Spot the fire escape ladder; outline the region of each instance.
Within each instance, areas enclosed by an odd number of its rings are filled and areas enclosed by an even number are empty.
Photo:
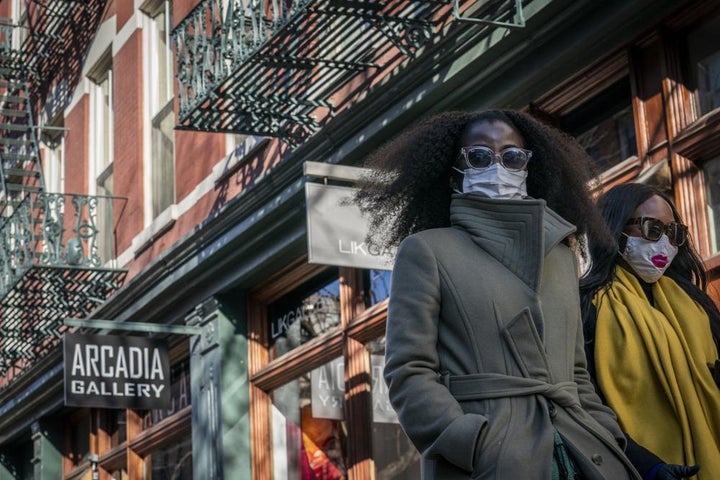
[[[33,124],[30,99],[27,95],[28,90],[26,82],[14,80],[0,80],[0,155],[0,175],[2,179],[2,204],[1,217],[11,216],[19,203],[29,196],[36,198],[37,194],[44,191],[43,179],[39,157],[39,151],[36,131]]]

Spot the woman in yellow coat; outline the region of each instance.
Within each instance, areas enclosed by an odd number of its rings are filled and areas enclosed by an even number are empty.
[[[615,186],[599,200],[599,206],[615,241],[614,246],[590,238],[592,269],[583,280],[583,307],[590,370],[606,403],[616,412],[621,427],[636,444],[626,452],[645,478],[674,478],[655,476],[663,461],[687,469],[682,476],[694,473],[682,465],[700,465],[698,480],[720,480],[720,363],[717,358],[720,339],[720,313],[705,291],[706,273],[688,238],[687,229],[668,196],[652,187],[634,183]],[[651,453],[633,455],[634,449]]]

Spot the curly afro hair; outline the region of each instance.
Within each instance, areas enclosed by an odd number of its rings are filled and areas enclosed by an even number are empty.
[[[426,229],[448,226],[450,214],[452,168],[461,151],[460,139],[470,124],[486,121],[502,121],[519,132],[525,141],[525,147],[534,153],[528,165],[527,191],[529,196],[544,199],[549,207],[577,227],[577,234],[609,237],[590,195],[589,183],[594,174],[592,160],[578,143],[570,136],[537,120],[525,113],[509,110],[486,110],[476,112],[451,111],[435,115],[420,121],[377,150],[367,160],[365,165],[373,171],[361,184],[354,200],[371,221],[369,239],[381,239],[384,246],[396,246],[408,235]]]

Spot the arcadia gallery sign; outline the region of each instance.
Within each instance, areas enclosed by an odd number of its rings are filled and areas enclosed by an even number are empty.
[[[169,408],[170,404],[170,373],[167,343],[163,340],[142,337],[78,334],[65,333],[64,338],[64,365],[65,405],[84,407],[149,409]]]

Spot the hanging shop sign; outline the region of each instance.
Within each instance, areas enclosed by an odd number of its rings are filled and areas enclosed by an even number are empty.
[[[369,221],[360,211],[352,199],[356,189],[348,187],[307,182],[305,186],[307,213],[308,237],[308,259],[309,263],[382,270],[391,270],[395,254],[395,249],[389,249],[368,243],[366,238],[369,230]]]
[[[64,338],[64,367],[65,405],[83,407],[147,409],[169,408],[171,404],[170,373],[167,343],[163,340],[140,337],[65,333]]]
[[[342,359],[338,358],[316,369],[311,372],[311,409],[313,418],[343,419],[343,402],[345,393],[344,382],[344,363]],[[389,402],[388,389],[382,374],[384,363],[384,355],[371,355],[371,370],[373,423],[399,423],[396,413]]]

